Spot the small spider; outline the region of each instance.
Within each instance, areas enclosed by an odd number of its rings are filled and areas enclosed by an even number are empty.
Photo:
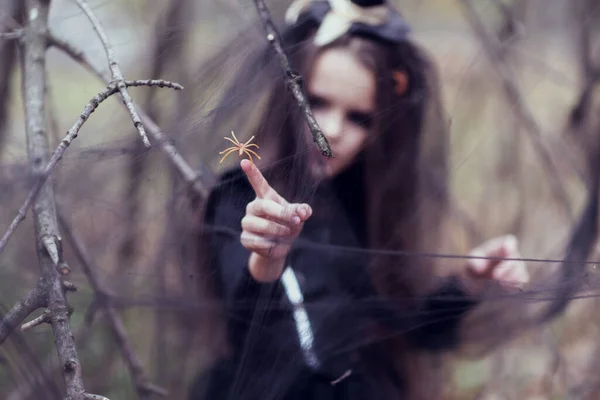
[[[254,146],[259,149],[259,146],[255,144],[248,144],[254,139],[254,135],[245,143],[239,142],[235,135],[233,131],[232,132],[233,139],[226,137],[223,138],[233,143],[235,145],[232,147],[230,147],[219,153],[224,155],[220,162],[221,164],[225,158],[230,154],[238,150],[241,157],[244,152],[249,157],[251,162],[253,162],[252,155],[256,156],[259,159],[261,159],[259,155],[254,151],[247,148]]]

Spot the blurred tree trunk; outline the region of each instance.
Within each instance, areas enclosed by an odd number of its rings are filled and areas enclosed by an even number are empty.
[[[9,115],[9,107],[11,99],[10,89],[12,74],[16,64],[16,55],[18,40],[17,38],[1,37],[4,34],[20,29],[22,24],[25,4],[24,0],[0,0],[0,156],[2,155],[2,150],[5,139],[7,135],[6,130],[8,125]]]
[[[137,257],[139,233],[139,224],[142,213],[143,196],[141,192],[143,188],[143,178],[148,165],[149,151],[136,137],[133,143],[136,149],[129,158],[128,178],[125,184],[124,202],[127,208],[126,234],[120,249],[118,265],[122,268],[130,268]],[[166,13],[158,18],[154,31],[154,43],[150,57],[151,65],[149,76],[154,77],[161,76],[170,64],[174,65],[181,62],[181,51],[184,47],[186,32],[183,22],[188,12],[189,0],[173,0],[169,3]],[[150,117],[159,124],[163,123],[155,95],[157,90],[150,88],[145,107]]]

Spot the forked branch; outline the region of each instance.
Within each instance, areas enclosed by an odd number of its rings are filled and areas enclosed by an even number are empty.
[[[74,0],[90,21],[94,29],[97,33],[101,41],[106,53],[111,73],[112,80],[117,86],[118,90],[131,117],[135,127],[140,135],[143,142],[146,147],[151,147],[150,143],[139,115],[127,90],[124,77],[116,60],[115,54],[98,18],[88,5],[85,0]]]
[[[54,152],[44,170],[38,174],[36,182],[16,216],[11,223],[7,231],[0,240],[0,255],[11,238],[19,224],[24,220],[27,212],[38,195],[44,184],[62,157],[67,148],[76,137],[87,120],[103,101],[119,91],[117,83],[110,83],[106,88],[91,99],[86,106],[73,126],[68,130],[66,135]],[[124,81],[123,84],[127,86],[155,86],[172,88],[176,90],[182,90],[182,86],[176,83],[162,80],[137,80],[135,81]]]
[[[142,119],[149,133],[157,143],[184,180],[189,185],[193,192],[202,198],[206,198],[208,194],[208,187],[203,182],[203,178],[202,174],[194,170],[174,145],[167,135],[161,129],[143,110],[138,108],[138,112]],[[90,71],[101,80],[106,83],[110,83],[110,77],[106,76],[100,69],[93,65],[89,59],[85,56],[84,52],[68,42],[55,36],[50,34],[48,38],[48,43],[63,51],[74,60]]]

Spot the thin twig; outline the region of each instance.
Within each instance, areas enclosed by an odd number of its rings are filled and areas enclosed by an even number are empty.
[[[22,30],[16,30],[16,31],[1,33],[0,34],[0,39],[9,39],[7,40],[14,39],[20,39],[23,37],[23,33]]]
[[[123,100],[129,112],[134,124],[140,135],[145,146],[147,147],[151,147],[150,141],[149,141],[140,117],[137,112],[130,95],[126,89],[125,80],[117,61],[110,43],[104,31],[100,22],[85,0],[74,0],[90,21],[98,35],[106,52],[111,73],[112,79],[116,84]]]
[[[83,125],[100,104],[110,96],[120,91],[115,84],[111,83],[106,88],[91,99],[86,106],[75,123],[68,132],[54,152],[50,160],[43,171],[37,177],[38,179],[19,211],[0,241],[0,255],[5,248],[10,238],[14,233],[19,224],[25,219],[26,214],[29,209],[60,159],[67,148],[77,136]],[[181,85],[163,80],[138,80],[134,81],[125,81],[124,84],[131,86],[151,86],[168,87],[178,90],[182,89]]]
[[[187,162],[168,137],[152,119],[142,110],[138,108],[138,112],[146,127],[151,136],[158,142],[162,150],[181,175],[184,180],[191,188],[194,192],[202,198],[206,198],[208,194],[208,187],[203,182],[203,178],[202,174],[194,170]],[[91,72],[101,80],[107,83],[110,82],[110,78],[93,65],[83,52],[71,44],[50,34],[48,38],[48,43],[56,47],[64,52]]]
[[[63,214],[59,212],[58,217],[60,223],[63,229],[65,236],[71,244],[75,254],[79,261],[82,269],[96,295],[96,301],[99,307],[103,309],[107,316],[110,328],[112,331],[134,381],[135,386],[139,396],[142,398],[152,393],[167,397],[168,392],[164,389],[152,384],[149,380],[127,337],[125,326],[111,303],[110,297],[106,295],[106,291],[102,288],[96,272],[99,269],[94,264],[83,243],[74,232],[70,224],[66,219]]]
[[[99,395],[86,393],[85,395],[84,393],[84,399],[87,400],[110,400],[107,398]]]
[[[83,50],[76,47],[67,41],[60,38],[56,36],[51,33],[49,33],[47,38],[49,46],[55,47],[60,50],[66,53],[70,57],[86,68],[90,72],[93,74],[103,82],[109,84],[111,80],[108,76],[103,73],[99,68],[96,68],[86,56]]]
[[[76,285],[71,282],[64,280],[63,281],[63,287],[65,291],[70,292],[76,292],[77,290],[77,289]]]
[[[40,278],[35,288],[28,293],[26,297],[18,302],[0,321],[0,346],[7,339],[17,326],[19,326],[27,317],[38,309],[47,306],[47,296],[46,294],[43,280]]]
[[[22,325],[20,330],[24,332],[44,323],[50,323],[50,312],[49,310],[45,310],[43,314],[29,322]]]
[[[89,337],[92,332],[91,328],[93,323],[99,312],[97,301],[92,301],[85,313],[83,320],[83,324],[75,334],[76,342],[76,347],[79,349],[83,349],[86,345],[90,343]],[[17,400],[26,399],[32,396],[33,386],[26,382],[13,389],[11,393],[6,396],[6,400]],[[43,377],[51,375],[56,368],[54,357],[50,356],[45,359],[39,371]],[[45,382],[48,378],[42,378]]]
[[[267,39],[271,44],[277,55],[287,83],[299,106],[302,111],[311,132],[314,141],[323,155],[327,157],[333,157],[331,149],[327,140],[313,115],[310,107],[300,83],[302,79],[301,76],[292,70],[290,63],[281,43],[281,37],[274,24],[269,10],[263,0],[254,0],[255,5],[263,24]]]
[[[11,335],[11,343],[20,356],[18,361],[14,368],[21,371],[21,379],[12,379],[15,384],[18,380],[20,387],[26,387],[29,393],[43,393],[49,398],[62,398],[62,394],[47,368],[45,368],[39,360],[39,354],[35,353],[22,334],[18,333]],[[12,393],[7,396],[6,391],[3,391],[3,400],[20,400],[30,398],[25,396],[19,396],[14,397]],[[2,303],[0,303],[0,320],[7,311]],[[56,357],[50,356],[49,359],[53,359]]]
[[[472,4],[471,0],[461,0],[468,20],[473,30],[479,39],[484,50],[490,60],[491,64],[501,79],[503,88],[512,110],[525,129],[529,134],[546,168],[555,195],[559,200],[567,216],[572,220],[573,218],[573,212],[570,201],[557,166],[549,151],[543,141],[541,129],[528,109],[522,97],[521,93],[510,68],[503,60],[499,51],[500,48],[495,39],[488,34],[483,23],[477,14]]]

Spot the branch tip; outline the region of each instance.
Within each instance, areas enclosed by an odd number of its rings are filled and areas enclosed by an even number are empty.
[[[76,285],[73,283],[69,281],[64,280],[63,283],[63,287],[65,291],[70,292],[75,292],[78,290]]]
[[[24,332],[44,323],[50,323],[51,321],[51,315],[50,310],[44,310],[43,314],[29,322],[26,323],[21,326],[21,331]]]
[[[94,394],[85,393],[84,395],[84,399],[87,400],[109,400],[109,399],[103,396],[98,395]]]

